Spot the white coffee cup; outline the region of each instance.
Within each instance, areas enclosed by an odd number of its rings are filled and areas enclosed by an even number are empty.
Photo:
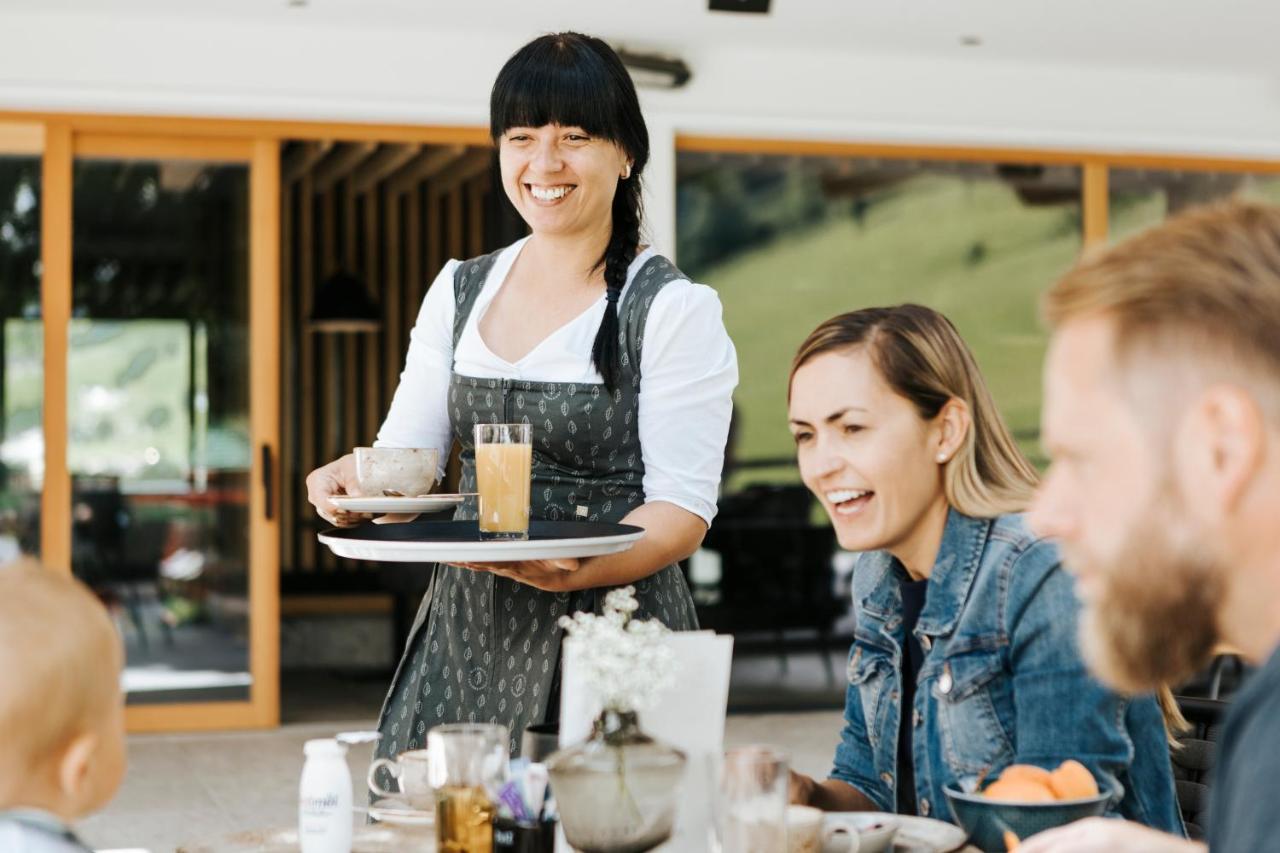
[[[354,451],[356,465],[357,485],[364,496],[383,497],[390,490],[406,497],[415,497],[429,493],[436,482],[439,453],[436,449],[422,448],[356,447]]]
[[[831,817],[815,807],[800,805],[789,805],[786,814],[787,836],[787,853],[857,853],[861,845],[857,825],[843,819]]]
[[[370,790],[381,797],[405,800],[413,809],[430,810],[434,808],[434,791],[429,782],[429,765],[427,748],[403,752],[395,759],[379,758],[371,763],[367,776],[367,782]],[[377,783],[376,774],[377,770],[384,767],[398,783],[399,791],[390,791],[383,788]]]

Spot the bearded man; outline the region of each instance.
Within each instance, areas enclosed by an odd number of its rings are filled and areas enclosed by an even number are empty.
[[[1193,211],[1083,260],[1046,295],[1045,312],[1052,334],[1046,365],[1042,435],[1053,464],[1031,513],[1034,528],[1059,542],[1083,603],[1080,637],[1086,660],[1100,679],[1117,689],[1136,692],[1182,682],[1207,663],[1220,644],[1229,644],[1259,668],[1233,701],[1221,738],[1208,818],[1207,846],[1215,853],[1280,850],[1280,652],[1280,304],[1280,208],[1230,202]],[[1203,851],[1205,846],[1124,822],[1098,818],[1034,836],[1019,849],[1027,853],[1080,853],[1084,851]]]

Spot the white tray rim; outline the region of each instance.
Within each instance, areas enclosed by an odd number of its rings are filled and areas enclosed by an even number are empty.
[[[318,533],[318,540],[339,557],[386,562],[498,562],[580,558],[625,552],[645,535],[642,530],[632,533],[595,537],[529,540],[502,540],[467,542],[400,541],[361,540]]]

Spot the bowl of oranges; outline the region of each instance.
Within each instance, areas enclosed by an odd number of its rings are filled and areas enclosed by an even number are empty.
[[[1014,764],[1004,769],[995,780],[980,789],[969,792],[948,785],[944,790],[957,821],[975,844],[985,851],[1003,851],[1015,849],[1019,839],[1085,818],[1104,814],[1111,793],[1100,789],[1091,772],[1081,763],[1069,759],[1052,771],[1034,765]]]

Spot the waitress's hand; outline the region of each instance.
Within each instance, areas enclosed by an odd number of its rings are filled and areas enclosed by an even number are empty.
[[[577,559],[556,559],[489,563],[454,563],[459,567],[475,571],[487,572],[503,577],[549,592],[566,592],[578,589],[574,576],[582,567],[582,561]]]
[[[369,514],[344,511],[332,503],[329,498],[334,496],[351,495],[357,496],[361,494],[357,484],[355,459],[353,454],[348,454],[313,471],[306,478],[308,501],[315,507],[318,514],[327,521],[337,527],[352,527],[371,517]]]

